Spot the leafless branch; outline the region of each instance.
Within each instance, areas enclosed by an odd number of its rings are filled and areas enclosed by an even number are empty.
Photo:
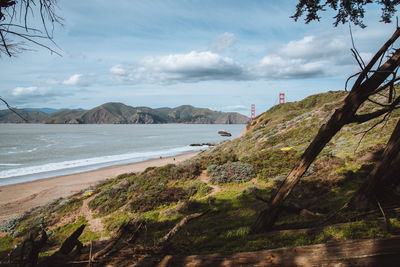
[[[349,24],[349,30],[351,38],[352,45],[352,49],[351,50],[354,55],[355,58],[361,69],[361,70],[365,69],[365,64],[357,49],[356,49],[353,37],[351,28],[351,24]]]
[[[390,112],[386,112],[384,117],[379,121],[372,125],[371,127],[364,131],[357,133],[357,135],[362,133],[363,134],[358,143],[354,151],[355,152],[357,151],[362,141],[368,133],[374,129],[377,126],[383,122],[385,122],[391,113]]]
[[[12,41],[14,45],[30,44],[29,43],[37,45],[46,49],[53,53],[61,56],[61,54],[50,47],[54,46],[61,50],[54,40],[53,35],[55,24],[62,25],[62,21],[63,19],[56,14],[57,4],[56,6],[57,0],[18,0],[10,1],[2,0],[0,3],[0,20],[2,23],[0,24],[1,42],[1,47],[0,54],[3,53],[9,56],[15,55],[8,50]],[[35,28],[29,26],[31,17],[32,19],[36,15],[38,15],[41,21],[41,29]],[[20,38],[26,41],[26,43],[17,42],[13,42],[12,39],[17,39]],[[43,40],[47,40],[53,44],[47,45]],[[17,53],[25,49],[16,49]],[[7,40],[7,38],[12,40]]]
[[[5,101],[1,96],[0,99],[3,103],[4,102],[8,109],[14,113],[24,121],[26,122],[30,122],[26,119],[20,114],[9,105],[7,101]]]

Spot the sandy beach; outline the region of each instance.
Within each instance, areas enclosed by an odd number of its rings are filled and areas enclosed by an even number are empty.
[[[162,166],[166,164],[181,162],[194,156],[200,152],[191,152],[160,159],[153,159],[141,162],[123,165],[113,166],[91,171],[74,174],[55,177],[17,184],[4,186],[0,187],[0,224],[5,221],[15,216],[38,206],[44,205],[60,197],[67,197],[84,189],[96,184],[102,180],[115,177],[120,174],[132,172],[139,172],[144,171],[147,167],[156,166]]]

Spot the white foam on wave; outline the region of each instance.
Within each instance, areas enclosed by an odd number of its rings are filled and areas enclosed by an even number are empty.
[[[0,166],[20,166],[23,164],[19,164],[5,163],[0,163]]]
[[[197,147],[185,146],[164,150],[158,151],[142,152],[130,153],[115,155],[110,155],[106,156],[89,158],[85,159],[75,160],[51,163],[35,166],[21,168],[17,168],[8,170],[0,171],[0,179],[10,178],[12,177],[28,175],[37,174],[45,172],[57,171],[76,168],[81,167],[87,167],[95,165],[99,165],[103,164],[110,165],[116,164],[119,162],[136,162],[158,157],[163,156],[171,156],[187,152],[194,151],[202,149],[202,147]]]

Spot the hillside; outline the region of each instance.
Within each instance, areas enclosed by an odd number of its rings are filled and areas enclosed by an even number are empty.
[[[204,108],[197,108],[192,106],[186,105],[173,108],[163,108],[153,109],[146,107],[133,107],[120,103],[106,103],[90,110],[62,110],[48,114],[35,110],[18,110],[29,122],[36,123],[61,124],[147,124],[170,123],[216,124],[243,124],[248,123],[249,118],[239,113],[233,113],[219,112]],[[0,123],[19,123],[23,121],[20,118],[9,110],[0,110]]]
[[[400,116],[400,111],[394,111],[386,123],[370,129],[380,118],[361,124],[350,124],[343,128],[320,154],[292,193],[273,231],[268,233],[250,234],[249,229],[258,214],[317,132],[319,128],[340,104],[347,92],[329,92],[308,97],[302,101],[277,105],[257,117],[244,131],[241,137],[220,144],[181,164],[148,169],[142,173],[128,173],[105,181],[97,186],[78,193],[68,199],[60,199],[6,222],[2,227],[0,257],[5,257],[15,244],[20,244],[31,233],[43,228],[47,231],[48,240],[42,251],[40,263],[44,266],[49,263],[64,266],[73,261],[79,266],[87,266],[89,255],[93,257],[92,267],[108,265],[123,266],[139,263],[143,266],[171,266],[177,262],[186,262],[198,267],[202,264],[242,264],[251,262],[261,264],[283,263],[301,264],[327,264],[326,257],[338,257],[332,264],[345,264],[373,265],[373,260],[382,257],[398,261],[398,254],[386,254],[388,250],[380,250],[385,244],[396,246],[394,251],[398,251],[398,242],[390,238],[400,231],[400,187],[394,187],[380,203],[388,216],[391,228],[387,226],[381,212],[378,208],[363,213],[341,209],[350,199],[374,165]],[[80,254],[72,254],[67,256],[51,255],[60,248],[62,242],[82,225],[87,225],[79,239],[85,246]],[[361,106],[361,112],[371,111],[375,108],[370,102]],[[326,244],[286,250],[262,251],[271,249]],[[307,258],[293,258],[301,251],[309,253]],[[172,112],[171,116],[184,117],[184,113]],[[381,243],[372,239],[384,238]],[[361,250],[369,255],[361,257]]]

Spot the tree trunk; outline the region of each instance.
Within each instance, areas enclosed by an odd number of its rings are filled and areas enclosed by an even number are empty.
[[[400,64],[400,50],[396,50],[389,60],[384,64],[369,78],[367,78],[368,71],[364,71],[359,75],[364,75],[364,77],[359,77],[349,94],[344,100],[343,105],[338,109],[334,113],[326,124],[322,125],[318,133],[312,142],[297,162],[292,170],[283,182],[277,192],[271,199],[268,206],[263,209],[251,228],[250,232],[253,233],[270,230],[277,219],[283,203],[310,165],[326,145],[343,126],[354,121],[355,114],[362,103],[366,101],[371,94],[375,91]],[[365,69],[371,68],[379,58],[387,49],[400,35],[400,29],[397,29],[391,38],[385,44],[374,57]],[[366,80],[361,83],[365,78]]]
[[[372,202],[375,202],[374,196],[379,186],[384,180],[393,175],[400,175],[398,174],[394,174],[394,172],[399,170],[400,162],[400,120],[399,120],[387,144],[383,153],[381,161],[377,163],[373,170],[367,177],[365,181],[350,202],[351,206],[359,210],[363,210],[369,207]]]

